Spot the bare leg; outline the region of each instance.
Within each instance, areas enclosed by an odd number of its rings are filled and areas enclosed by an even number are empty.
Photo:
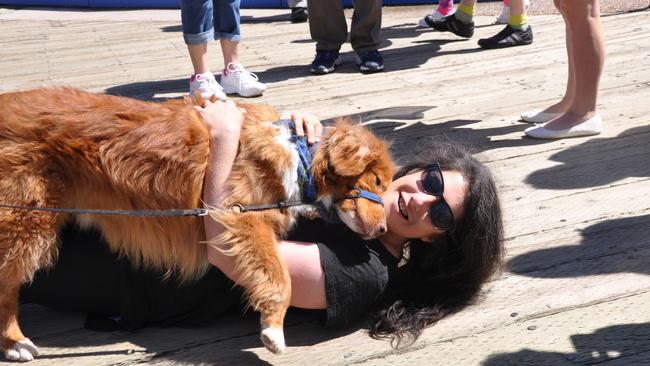
[[[546,128],[553,130],[571,128],[597,115],[597,102],[598,88],[605,58],[605,45],[600,18],[599,0],[561,0],[561,7],[566,20],[570,39],[567,43],[571,46],[570,59],[570,71],[574,76],[574,94],[571,102],[565,114],[547,123]]]
[[[572,45],[572,40],[571,31],[565,16],[563,15],[565,22],[565,37],[566,39],[565,44],[567,52],[568,62],[568,79],[564,96],[560,101],[543,110],[543,112],[550,113],[565,113],[569,108],[573,101],[575,90],[575,73],[574,68],[575,64],[573,55],[574,51]]]
[[[224,68],[230,63],[239,64],[240,62],[239,49],[239,42],[232,41],[221,38],[220,41],[220,45],[221,45],[224,62]]]
[[[191,45],[187,45],[189,53],[195,74],[201,74],[210,71],[208,64],[207,44],[195,44]]]
[[[510,10],[510,14],[511,16],[515,16],[522,15],[525,11],[525,9],[524,0],[511,0],[509,3]]]

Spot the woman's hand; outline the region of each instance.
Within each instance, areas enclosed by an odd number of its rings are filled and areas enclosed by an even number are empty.
[[[281,119],[290,119],[295,123],[296,135],[301,136],[307,136],[307,140],[308,144],[312,144],[320,142],[323,131],[323,127],[319,119],[310,113],[298,111],[283,111],[280,116]]]
[[[229,100],[212,102],[205,100],[203,106],[194,106],[195,109],[202,118],[209,130],[211,139],[213,141],[225,138],[231,138],[234,134],[238,138],[244,119],[244,111],[238,108],[235,103]]]

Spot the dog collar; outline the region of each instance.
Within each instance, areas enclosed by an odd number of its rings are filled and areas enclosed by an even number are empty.
[[[358,193],[355,195],[349,195],[344,197],[343,199],[352,199],[363,198],[379,204],[383,206],[384,206],[383,199],[378,195],[374,193],[355,187],[355,189]]]

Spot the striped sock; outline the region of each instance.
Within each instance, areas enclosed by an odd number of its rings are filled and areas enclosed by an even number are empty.
[[[456,18],[456,19],[465,24],[468,24],[472,22],[476,7],[474,6],[466,6],[461,4],[457,7],[457,11],[453,14]]]
[[[508,25],[515,29],[526,31],[529,27],[528,22],[528,18],[527,13],[522,13],[524,14],[516,15],[511,15],[509,16]]]

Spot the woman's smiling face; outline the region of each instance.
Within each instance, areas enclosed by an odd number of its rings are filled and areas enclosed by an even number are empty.
[[[444,231],[434,227],[429,217],[429,207],[439,202],[441,198],[428,193],[424,189],[422,183],[422,171],[418,170],[393,181],[384,195],[385,209],[388,231],[391,236],[396,235],[405,239],[419,239],[429,242],[438,236],[444,234]],[[443,196],[452,211],[454,219],[458,222],[463,217],[465,200],[468,190],[468,185],[466,179],[460,172],[451,170],[443,170],[444,188]]]

